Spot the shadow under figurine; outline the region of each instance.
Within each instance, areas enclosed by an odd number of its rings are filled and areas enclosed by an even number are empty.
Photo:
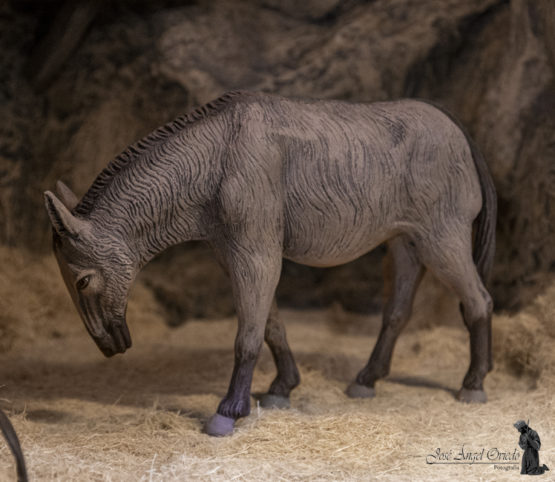
[[[536,431],[532,430],[524,420],[519,420],[513,426],[520,432],[519,445],[524,451],[522,459],[521,474],[530,475],[541,475],[550,469],[544,463],[540,468],[539,461],[539,452],[541,445],[540,438]]]
[[[264,339],[270,347],[278,373],[260,404],[264,407],[288,407],[290,391],[299,384],[299,375],[274,298],[283,258],[315,267],[333,267],[354,260],[385,241],[392,260],[394,287],[385,305],[382,329],[369,361],[346,391],[350,397],[373,397],[375,381],[388,375],[395,342],[409,318],[415,293],[426,268],[460,297],[464,321],[470,335],[470,365],[457,398],[466,402],[486,402],[483,380],[492,367],[491,334],[492,299],[485,288],[495,250],[496,192],[485,161],[458,123],[438,107],[416,100],[369,103],[288,99],[279,96],[233,91],[208,104],[161,127],[117,156],[100,174],[80,202],[64,183],[57,182],[58,197],[47,190],[44,201],[54,230],[53,247],[63,278],[90,335],[107,357],[124,351],[132,345],[125,317],[128,292],[137,273],[153,257],[170,246],[190,240],[208,241],[231,280],[238,320],[234,367],[228,391],[204,429],[209,435],[230,435],[237,419],[250,414],[250,390],[254,367]]]

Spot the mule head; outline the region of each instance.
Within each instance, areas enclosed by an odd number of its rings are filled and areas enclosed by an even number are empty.
[[[77,199],[65,185],[58,183],[59,198],[49,191],[44,192],[46,208],[53,227],[53,249],[62,275],[68,290],[88,332],[104,355],[108,357],[121,353],[131,346],[131,340],[126,321],[126,310],[128,293],[137,271],[129,249],[125,243],[106,232],[94,221],[77,217],[70,211],[77,205]]]

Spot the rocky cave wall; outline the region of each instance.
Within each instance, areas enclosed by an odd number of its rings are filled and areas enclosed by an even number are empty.
[[[460,118],[484,153],[493,174],[499,193],[498,247],[492,288],[497,308],[516,309],[529,302],[555,271],[555,5],[552,0],[330,0],[297,2],[292,0],[102,1],[19,0],[0,5],[0,169],[0,243],[46,252],[50,249],[50,228],[43,209],[42,193],[61,178],[81,196],[107,162],[130,143],[183,112],[208,101],[231,89],[249,89],[291,96],[369,101],[418,96],[438,101]],[[223,274],[204,246],[196,245],[175,248],[147,267],[145,280],[167,307],[175,323],[187,316],[212,316],[231,312],[231,295]],[[382,248],[351,264],[322,271],[286,263],[279,291],[281,303],[299,307],[324,306],[335,301],[350,310],[371,311],[380,307]]]

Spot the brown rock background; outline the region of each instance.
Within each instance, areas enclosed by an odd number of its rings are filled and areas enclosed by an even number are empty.
[[[331,0],[298,2],[291,0],[103,1],[19,0],[0,4],[0,243],[47,254],[50,247],[50,229],[43,209],[42,192],[61,178],[81,196],[104,165],[130,143],[179,114],[237,87],[294,96],[369,101],[409,96],[430,98],[443,104],[462,120],[487,158],[499,191],[498,251],[492,288],[497,308],[516,309],[528,303],[544,286],[555,270],[555,7],[553,0]],[[146,268],[142,278],[168,310],[168,322],[179,323],[189,316],[215,316],[232,311],[229,287],[219,267],[202,245],[175,247]],[[279,290],[280,303],[297,307],[321,307],[336,302],[348,310],[368,312],[380,308],[382,248],[349,265],[321,271],[287,263]],[[453,312],[455,305],[429,278],[420,294],[420,318],[432,322],[440,313]]]

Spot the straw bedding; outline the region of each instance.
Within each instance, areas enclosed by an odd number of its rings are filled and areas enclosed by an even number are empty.
[[[454,399],[468,365],[468,336],[461,325],[449,324],[409,330],[400,337],[389,378],[377,384],[377,397],[371,400],[348,400],[343,391],[367,359],[379,327],[379,317],[367,317],[363,333],[340,326],[338,311],[284,311],[290,342],[300,367],[302,383],[292,394],[290,410],[272,411],[259,409],[254,398],[251,415],[237,423],[235,435],[219,440],[202,434],[202,423],[213,413],[226,390],[233,362],[234,319],[192,320],[177,328],[169,328],[152,293],[139,280],[130,300],[128,318],[135,345],[127,355],[104,359],[79,322],[52,259],[0,248],[0,326],[2,330],[0,361],[0,406],[7,411],[20,436],[32,480],[335,480],[339,479],[444,480],[452,479],[513,480],[519,472],[519,465],[466,464],[429,465],[425,458],[439,449],[452,452],[497,449],[511,454],[518,446],[518,435],[512,424],[518,419],[528,419],[542,439],[541,462],[555,467],[555,428],[552,395],[555,384],[552,319],[555,312],[555,284],[517,315],[496,315],[494,321],[496,369],[485,379],[489,402],[484,405],[462,405]],[[264,392],[275,374],[269,350],[264,349],[255,372],[253,393]],[[9,480],[15,472],[12,457],[4,443],[0,444],[0,480]],[[354,318],[343,315],[347,325]]]

